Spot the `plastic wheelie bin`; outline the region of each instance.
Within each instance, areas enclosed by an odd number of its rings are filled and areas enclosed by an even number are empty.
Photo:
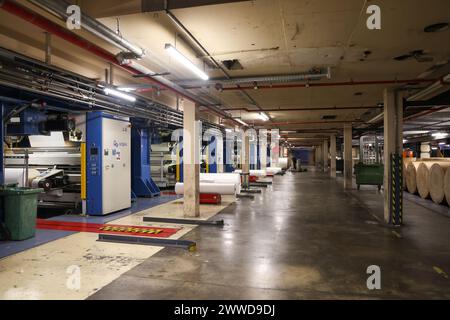
[[[383,185],[384,172],[384,168],[383,164],[367,164],[359,163],[355,165],[356,183],[359,190],[360,185],[374,185],[378,186],[378,190],[381,190],[381,186]]]
[[[37,195],[45,190],[38,188],[16,187],[7,187],[0,189],[0,196],[2,200],[3,209],[4,223],[9,238],[5,240],[22,240],[30,238],[35,235],[37,211]]]

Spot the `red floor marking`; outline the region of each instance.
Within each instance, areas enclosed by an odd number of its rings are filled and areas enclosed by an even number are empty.
[[[105,224],[74,222],[58,221],[42,219],[37,219],[37,229],[45,229],[56,230],[71,231],[82,232],[99,233],[110,234],[131,235],[135,235],[147,237],[154,237],[165,238],[169,237],[181,229],[179,228],[166,228],[150,226],[133,226],[125,225]],[[106,228],[104,227],[113,228],[124,228],[128,231],[103,230],[100,228]],[[150,229],[157,230],[161,230],[161,232],[157,234],[153,233],[144,233],[140,231],[148,230]],[[136,230],[128,230],[131,229],[138,229],[139,231]]]
[[[175,191],[164,191],[160,193],[162,194],[160,195],[176,195]]]

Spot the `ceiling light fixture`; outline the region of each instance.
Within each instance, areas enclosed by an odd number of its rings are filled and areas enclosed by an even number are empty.
[[[448,133],[442,132],[436,132],[438,133],[433,133],[432,136],[436,139],[440,139],[444,138],[448,136]]]
[[[266,121],[270,120],[270,117],[264,112],[260,112],[258,115],[258,116],[262,121]]]
[[[234,120],[241,124],[245,126],[247,126],[249,125],[240,119],[238,118],[233,118]]]
[[[104,92],[106,95],[109,95],[122,99],[132,102],[133,102],[137,101],[135,97],[122,92],[111,88],[106,88],[105,87]]]
[[[170,55],[199,77],[200,78],[205,81],[209,79],[209,76],[195,65],[187,58],[182,54],[173,46],[171,44],[167,44],[166,43],[165,48]]]

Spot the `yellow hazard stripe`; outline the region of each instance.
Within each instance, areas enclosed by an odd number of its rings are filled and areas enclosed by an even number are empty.
[[[86,195],[87,193],[86,188],[87,190],[86,175],[86,145],[85,143],[81,143],[80,149],[81,153],[81,198],[82,200],[86,200]]]
[[[130,233],[143,233],[154,234],[156,235],[162,233],[163,231],[162,229],[146,228],[127,227],[113,226],[106,226],[98,228],[103,231],[125,232]]]

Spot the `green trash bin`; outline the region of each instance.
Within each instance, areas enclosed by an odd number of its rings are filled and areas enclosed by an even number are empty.
[[[24,240],[32,237],[35,235],[37,211],[37,195],[45,190],[38,188],[17,187],[7,188],[0,189],[0,197],[2,198],[4,214],[4,223],[9,235],[9,240]]]

